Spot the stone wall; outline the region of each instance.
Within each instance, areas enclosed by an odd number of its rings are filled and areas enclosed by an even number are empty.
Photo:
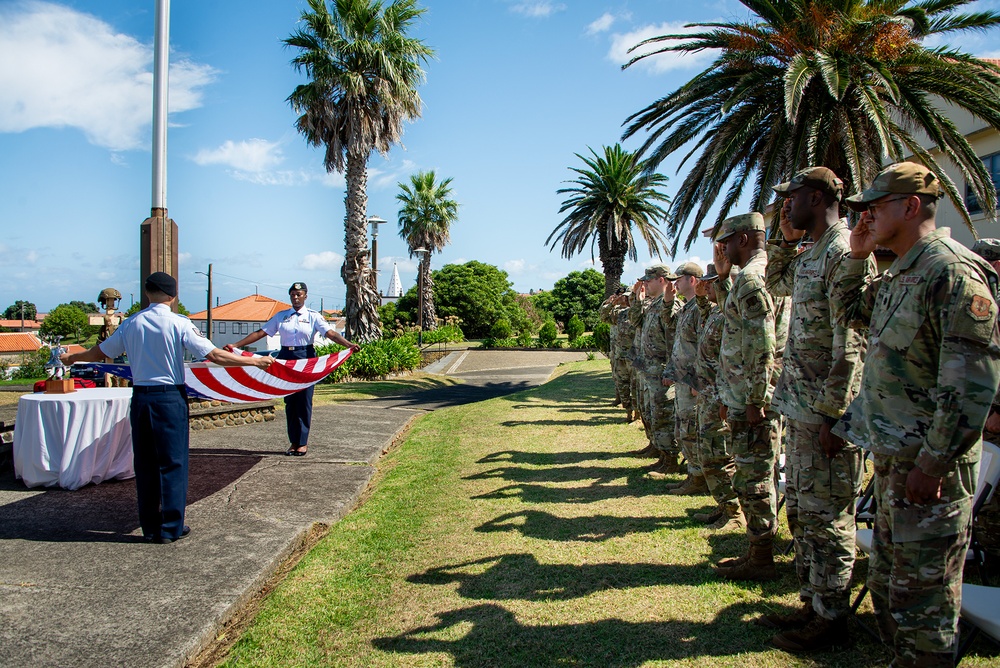
[[[271,421],[275,419],[275,409],[276,401],[272,401],[248,403],[229,403],[215,400],[207,401],[188,399],[190,415],[189,423],[192,431],[245,425]]]

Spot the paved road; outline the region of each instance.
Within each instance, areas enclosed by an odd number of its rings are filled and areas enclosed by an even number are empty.
[[[425,411],[502,395],[544,383],[558,363],[584,358],[580,353],[471,351],[455,352],[437,363],[432,371],[462,379],[463,385],[372,401],[316,406],[309,455],[301,459],[281,456],[285,443],[283,418],[266,424],[192,433],[191,473],[187,519],[193,533],[180,543],[164,546],[143,544],[137,523],[133,482],[111,482],[78,490],[28,490],[8,471],[0,474],[0,664],[40,666],[181,666],[210,644],[224,624],[249,600],[304,541],[316,524],[330,525],[351,511],[371,480],[375,463],[410,422]]]

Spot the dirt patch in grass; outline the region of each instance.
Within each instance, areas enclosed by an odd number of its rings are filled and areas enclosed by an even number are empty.
[[[624,423],[622,410],[609,408],[612,392],[606,360],[561,366],[553,380],[541,388],[480,403],[437,411],[418,420],[399,448],[383,460],[371,494],[360,508],[333,527],[263,604],[258,617],[229,653],[224,665],[419,666],[573,666],[630,668],[644,666],[878,666],[889,662],[883,648],[855,631],[854,644],[839,651],[798,658],[769,646],[770,632],[751,623],[761,613],[796,607],[798,589],[789,556],[780,557],[781,580],[764,584],[728,583],[715,578],[710,563],[744,551],[744,535],[710,533],[690,517],[712,505],[707,497],[665,496],[662,482],[644,478],[641,461],[625,454],[645,444],[640,427]],[[962,665],[995,665],[997,653],[982,642]],[[784,524],[777,544],[783,548],[789,537]],[[867,602],[861,619],[873,622]],[[856,572],[863,576],[867,565],[861,561]]]

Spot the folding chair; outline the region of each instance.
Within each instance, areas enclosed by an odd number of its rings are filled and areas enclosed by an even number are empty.
[[[992,443],[984,442],[976,490],[973,500],[972,516],[974,520],[979,511],[991,497],[1000,480],[1000,447]],[[966,557],[966,561],[976,561],[981,577],[985,583],[986,572],[983,566],[984,559],[974,531]],[[871,554],[874,530],[870,528],[857,530],[856,535],[857,548],[867,554]],[[851,613],[855,613],[868,592],[867,584],[863,585],[851,607]],[[862,629],[877,639],[877,634],[867,627],[859,622]]]
[[[970,629],[968,634],[963,633],[960,640],[957,657],[956,664],[965,656],[980,633],[985,633],[995,644],[1000,644],[1000,588],[968,584],[963,584],[962,591],[961,621],[965,623]]]

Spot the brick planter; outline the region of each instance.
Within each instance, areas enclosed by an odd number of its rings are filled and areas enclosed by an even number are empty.
[[[207,401],[188,399],[190,415],[189,422],[191,431],[246,425],[271,421],[275,419],[275,409],[276,401],[269,401],[249,403],[228,403],[215,400]]]

